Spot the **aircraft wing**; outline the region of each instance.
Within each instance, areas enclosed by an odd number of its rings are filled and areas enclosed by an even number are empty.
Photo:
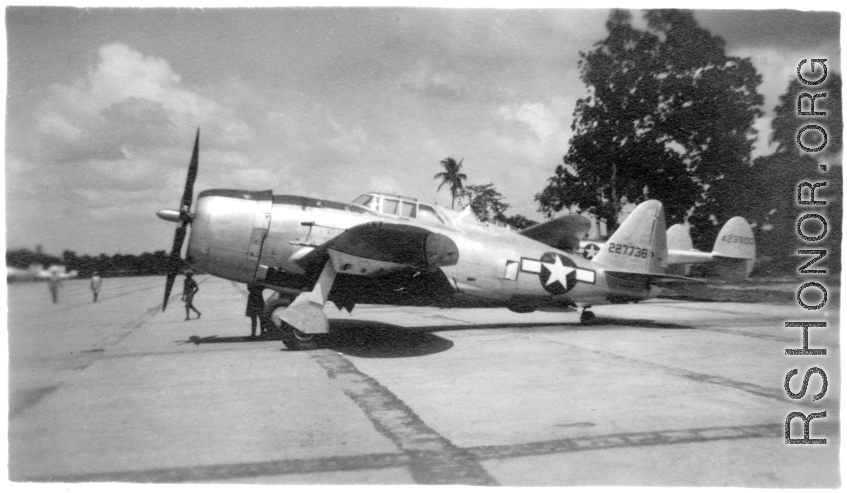
[[[419,270],[432,270],[438,267],[454,265],[458,262],[458,249],[455,243],[447,236],[419,227],[410,225],[376,222],[372,222],[353,227],[344,231],[321,246],[318,250],[328,253],[336,272],[340,273],[363,276],[379,276],[404,268],[411,268]]]
[[[580,246],[580,239],[586,235],[591,227],[591,223],[589,219],[578,215],[567,215],[521,230],[520,234],[558,249],[567,250],[577,250]]]

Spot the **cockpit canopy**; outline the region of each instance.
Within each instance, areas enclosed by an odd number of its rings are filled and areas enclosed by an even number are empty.
[[[431,205],[421,202],[413,198],[376,192],[370,192],[359,197],[352,202],[382,214],[431,222],[438,224],[444,224],[445,220],[441,217],[436,208]]]

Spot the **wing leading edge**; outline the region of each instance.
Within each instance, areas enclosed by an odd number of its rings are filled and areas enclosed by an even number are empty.
[[[577,250],[580,246],[580,239],[584,237],[589,231],[591,227],[591,223],[589,219],[578,215],[568,215],[553,219],[547,222],[530,227],[520,231],[521,235],[561,250]]]
[[[336,272],[364,276],[381,275],[404,268],[410,268],[418,270],[433,270],[439,267],[457,265],[459,254],[456,244],[447,236],[419,227],[410,225],[373,222],[350,228],[324,244],[322,248],[328,252]]]

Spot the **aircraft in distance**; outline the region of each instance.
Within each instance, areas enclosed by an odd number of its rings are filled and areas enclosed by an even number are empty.
[[[62,279],[74,278],[78,276],[78,271],[74,270],[67,272],[66,267],[62,265],[53,265],[46,269],[40,264],[30,264],[27,269],[23,269],[12,267],[7,267],[7,282],[38,281],[44,281],[50,278],[55,274]]]
[[[194,181],[198,170],[199,129],[179,210],[159,210],[158,217],[177,223],[163,305],[164,311],[175,279],[187,227],[191,226],[186,259],[192,268],[232,281],[259,284],[276,292],[266,301],[266,315],[281,332],[283,343],[292,351],[318,348],[318,337],[330,330],[323,308],[328,301],[351,312],[357,303],[424,306],[505,307],[517,312],[528,312],[541,308],[582,309],[581,322],[590,324],[596,317],[587,309],[594,305],[637,302],[658,296],[665,286],[702,281],[668,273],[668,253],[664,211],[661,202],[652,199],[639,204],[591,260],[575,252],[590,227],[589,219],[575,215],[563,216],[521,231],[475,221],[469,211],[458,213],[408,197],[371,192],[348,203],[291,195],[274,195],[271,190],[259,191],[216,189],[199,192],[195,209],[191,211]]]
[[[694,249],[693,243],[686,227],[681,224],[672,225],[667,231],[668,259],[669,273],[687,275],[692,264],[705,263],[715,263],[718,276],[724,279],[742,279],[749,275],[755,265],[756,253],[754,235],[751,227],[744,218],[737,216],[727,221],[718,234],[712,252],[704,252]],[[581,240],[578,252],[588,259],[592,259],[607,244],[602,240]]]

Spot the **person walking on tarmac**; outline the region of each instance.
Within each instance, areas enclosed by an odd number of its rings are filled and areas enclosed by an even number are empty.
[[[259,322],[260,334],[261,338],[266,335],[265,329],[264,318],[265,301],[263,295],[263,287],[255,284],[248,284],[248,293],[246,312],[246,316],[250,317],[251,321],[251,339],[256,339],[257,320]]]
[[[101,277],[97,271],[92,274],[90,286],[93,294],[93,302],[97,303],[99,292],[101,287],[102,281]]]
[[[48,283],[52,298],[53,303],[58,303],[58,293],[59,289],[63,284],[59,272],[57,268],[51,268],[50,276],[48,279]]]
[[[184,288],[182,298],[185,303],[186,315],[185,321],[190,319],[190,309],[197,313],[197,318],[200,319],[201,313],[193,306],[193,296],[199,291],[199,287],[196,281],[193,280],[193,273],[190,271],[186,271],[185,274]]]

